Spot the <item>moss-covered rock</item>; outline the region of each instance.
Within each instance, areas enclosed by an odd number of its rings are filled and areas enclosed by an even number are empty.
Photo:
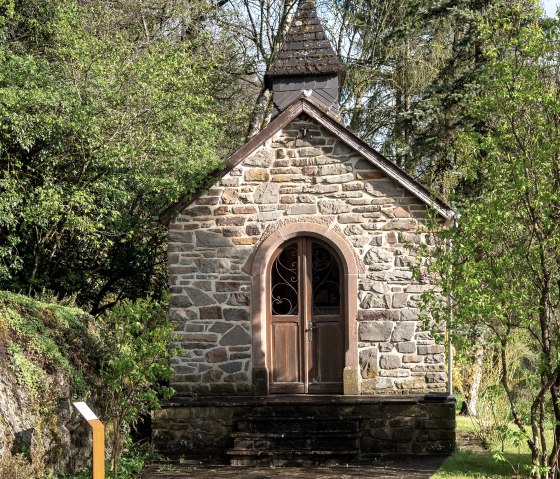
[[[24,296],[0,291],[0,477],[14,477],[10,469],[28,467],[27,473],[30,477],[51,470],[56,474],[74,471],[87,465],[90,452],[90,429],[72,408],[72,400],[86,400],[91,403],[99,386],[99,344],[94,319],[78,308],[38,301]]]

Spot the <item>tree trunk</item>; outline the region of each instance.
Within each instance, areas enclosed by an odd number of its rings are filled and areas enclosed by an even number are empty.
[[[472,369],[473,373],[469,388],[462,406],[460,414],[470,416],[477,416],[478,410],[479,395],[483,372],[484,349],[482,336],[479,336],[475,344],[474,359]]]
[[[259,132],[263,127],[265,125],[266,119],[270,111],[270,105],[269,105],[271,96],[269,91],[264,86],[260,92],[251,116],[247,133],[247,140],[251,138]]]

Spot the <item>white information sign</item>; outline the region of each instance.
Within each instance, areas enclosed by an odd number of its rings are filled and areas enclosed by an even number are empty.
[[[74,402],[73,404],[75,407],[80,413],[87,421],[94,420],[98,419],[94,412],[93,412],[85,402]]]

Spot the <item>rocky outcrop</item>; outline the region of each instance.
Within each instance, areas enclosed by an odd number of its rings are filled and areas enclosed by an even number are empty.
[[[93,354],[95,341],[87,327],[91,318],[79,309],[38,302],[22,296],[0,291],[0,477],[33,477],[50,474],[69,474],[89,466],[91,451],[91,433],[87,424],[73,408],[72,401],[89,398],[98,381],[94,379],[95,361]]]

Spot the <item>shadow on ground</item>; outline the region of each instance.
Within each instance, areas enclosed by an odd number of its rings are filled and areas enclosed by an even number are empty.
[[[254,479],[349,479],[357,478],[364,479],[372,478],[381,479],[427,479],[445,462],[445,457],[435,456],[428,457],[416,457],[387,461],[376,461],[371,464],[363,465],[320,467],[276,467],[235,467],[219,465],[189,464],[169,465],[155,464],[147,467],[143,474],[142,479],[231,479],[235,478]]]

